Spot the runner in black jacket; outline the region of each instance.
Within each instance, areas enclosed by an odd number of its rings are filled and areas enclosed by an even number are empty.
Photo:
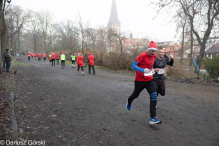
[[[158,49],[157,53],[157,57],[156,58],[153,66],[155,73],[153,76],[154,83],[156,84],[157,90],[157,95],[158,97],[158,92],[161,96],[165,96],[165,87],[164,76],[165,66],[168,65],[173,66],[174,59],[174,55],[172,51],[170,54],[170,56],[171,60],[169,62],[169,57],[165,55],[164,54],[164,50],[162,49]],[[157,106],[156,107],[157,109]]]

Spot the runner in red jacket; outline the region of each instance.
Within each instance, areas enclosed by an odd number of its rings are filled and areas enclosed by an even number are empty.
[[[56,56],[54,52],[51,54],[52,66],[54,65],[55,68],[55,58]]]
[[[44,61],[45,63],[47,55],[45,53],[43,55]]]
[[[32,58],[33,60],[33,53],[31,53]]]
[[[31,55],[28,51],[28,54],[27,54],[29,62],[30,62],[30,59]]]
[[[37,53],[34,53],[34,57],[35,59],[37,55],[35,54]]]
[[[42,54],[40,52],[38,55],[38,61],[42,60],[41,59]]]
[[[154,75],[153,67],[156,56],[157,47],[156,43],[152,41],[152,42],[149,43],[149,47],[147,53],[146,51],[140,54],[136,59],[132,65],[132,67],[136,72],[135,84],[135,88],[130,97],[129,95],[128,101],[126,105],[126,107],[129,111],[131,109],[131,105],[134,99],[136,99],[139,95],[143,89],[146,89],[148,92],[150,96],[150,119],[149,124],[158,124],[162,122],[156,118],[156,109],[157,97],[156,86],[152,79],[153,79],[153,73]]]
[[[94,65],[95,57],[92,53],[91,51],[89,56],[88,56],[89,70],[89,75],[91,72],[91,68],[92,66],[93,74],[94,76],[95,74],[95,70]]]
[[[78,71],[77,69],[79,75],[79,70],[81,66],[82,72],[83,77],[84,76],[84,72],[83,65],[84,58],[81,52],[79,52],[77,58]]]
[[[60,55],[58,54],[56,55],[57,65],[59,65]]]

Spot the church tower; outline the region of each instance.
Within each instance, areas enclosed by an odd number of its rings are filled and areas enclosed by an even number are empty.
[[[118,17],[117,9],[116,0],[112,0],[112,4],[111,13],[108,25],[108,29],[110,29],[114,32],[112,33],[119,34],[121,29],[121,24]]]

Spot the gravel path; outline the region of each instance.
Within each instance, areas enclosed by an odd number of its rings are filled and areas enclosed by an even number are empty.
[[[17,66],[18,74],[11,76],[15,79],[16,93],[16,112],[17,116],[20,140],[46,140],[46,145],[51,146],[98,145],[128,146],[157,145],[161,146],[174,145],[186,146],[190,145],[205,146],[219,146],[219,90],[218,86],[207,86],[199,84],[179,83],[171,81],[166,81],[167,88],[165,97],[158,96],[158,103],[157,116],[163,123],[159,125],[149,125],[149,96],[145,89],[132,104],[132,109],[128,111],[125,106],[128,97],[134,89],[134,76],[125,75],[96,70],[96,76],[88,74],[87,68],[85,68],[85,76],[78,75],[76,70],[67,65],[65,69],[61,69],[60,64],[55,67],[51,67],[48,62],[33,60],[29,63],[26,57],[20,57],[16,60],[30,65],[28,66]]]

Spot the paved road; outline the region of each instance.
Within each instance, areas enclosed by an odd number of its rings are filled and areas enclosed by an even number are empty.
[[[176,146],[178,145],[219,146],[219,93],[218,86],[205,86],[196,84],[180,83],[169,81],[166,82],[167,89],[165,97],[158,97],[158,103],[157,116],[163,123],[159,125],[149,125],[149,97],[146,90],[141,93],[138,99],[133,102],[130,112],[125,107],[127,98],[132,92],[134,88],[134,76],[113,73],[97,70],[95,76],[89,75],[85,68],[85,76],[78,75],[76,70],[67,65],[65,69],[61,69],[60,65],[55,67],[51,67],[48,62],[32,60],[28,62],[27,58],[20,57],[16,60],[30,65],[28,66],[17,66],[18,74],[12,75],[15,81],[17,102],[16,100],[16,111],[18,122],[19,132],[20,130],[19,139],[34,140],[46,140],[46,145],[53,146],[96,145],[134,146],[151,145],[172,145]]]

